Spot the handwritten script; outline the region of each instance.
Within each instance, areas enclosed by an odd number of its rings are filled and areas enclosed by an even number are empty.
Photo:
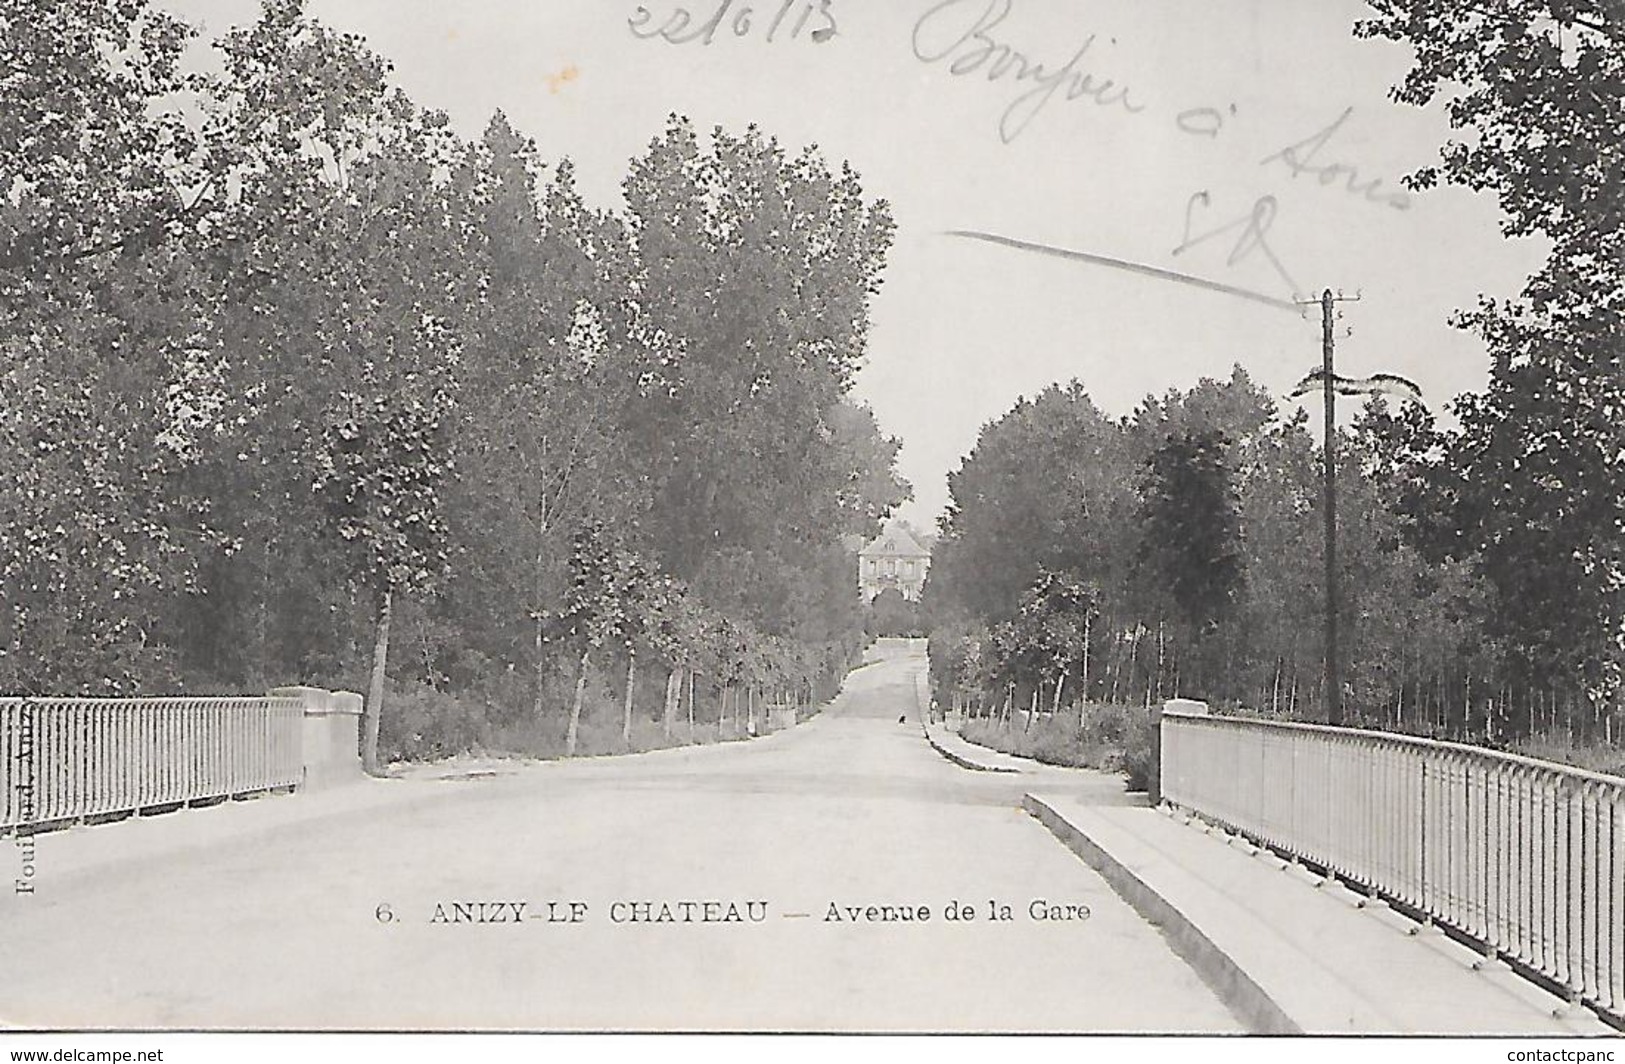
[[[1345,193],[1362,196],[1368,202],[1383,204],[1404,211],[1412,205],[1409,195],[1403,192],[1379,192],[1383,183],[1381,179],[1373,179],[1361,184],[1359,168],[1346,162],[1316,162],[1317,158],[1354,114],[1351,106],[1328,126],[1309,137],[1265,158],[1260,165],[1269,166],[1278,163],[1286,167],[1294,178],[1306,174],[1314,175],[1322,186],[1335,186],[1342,182]]]
[[[804,37],[816,44],[827,43],[839,33],[833,9],[833,0],[779,0],[779,4],[759,7],[736,0],[720,0],[707,18],[702,8],[691,12],[687,6],[673,6],[662,20],[648,7],[639,5],[627,23],[633,35],[643,40],[659,39],[674,45],[697,43],[709,47],[726,26],[727,36],[741,39],[756,37],[773,44],[782,30],[792,40]]]
[[[998,132],[1005,145],[1016,141],[1053,102],[1087,100],[1132,116],[1150,109],[1129,87],[1098,71],[1099,34],[1088,33],[1064,64],[1040,58],[1010,43],[1009,26],[1018,0],[936,0],[915,22],[910,40],[915,58],[926,65],[942,65],[952,77],[978,76],[989,82],[1021,89],[999,117]],[[1270,236],[1282,213],[1277,197],[1261,190],[1244,214],[1214,203],[1209,191],[1194,191],[1186,201],[1182,235],[1171,255],[1219,250],[1225,267],[1232,270],[1256,260],[1273,275],[1270,287],[1281,284],[1296,295],[1300,288],[1272,245]],[[1353,195],[1367,203],[1403,210],[1410,208],[1410,197],[1402,191],[1384,191],[1383,180],[1366,176],[1358,165],[1339,155],[1333,142],[1349,123],[1354,111],[1349,107],[1324,128],[1263,158],[1260,167],[1285,169],[1292,178],[1312,177],[1319,186]],[[1294,303],[1123,260],[1000,238],[995,235],[963,232],[958,234],[1187,284],[1196,284],[1292,310]],[[1172,114],[1173,125],[1182,135],[1214,141],[1235,137],[1234,128],[1245,124],[1236,104],[1191,106]]]
[[[1226,266],[1234,267],[1256,254],[1266,259],[1276,274],[1293,294],[1301,290],[1282,264],[1267,239],[1278,215],[1278,203],[1273,196],[1260,197],[1246,215],[1216,224],[1200,220],[1212,205],[1212,196],[1206,191],[1198,191],[1187,201],[1183,240],[1171,253],[1177,256],[1191,249],[1225,237],[1235,236],[1226,259]]]
[[[1080,29],[1069,52],[1060,45],[1046,55],[1020,42],[1014,24],[1019,0],[931,0],[913,24],[910,42],[916,61],[943,69],[951,78],[982,81],[1004,95],[996,132],[1005,145],[1015,143],[1053,106],[1083,102],[1120,117],[1148,115],[1154,95],[1138,80],[1135,88],[1105,69],[1115,38]],[[652,0],[635,8],[626,25],[637,39],[669,44],[710,46],[719,39],[828,43],[840,33],[836,12],[840,0]],[[1230,270],[1250,264],[1270,275],[1269,288],[1282,285],[1296,294],[1300,288],[1272,245],[1272,231],[1281,220],[1281,203],[1267,188],[1249,193],[1253,205],[1216,203],[1208,191],[1194,191],[1186,199],[1181,236],[1171,255],[1216,256]],[[1261,158],[1259,169],[1359,199],[1362,203],[1399,210],[1409,210],[1413,198],[1349,158],[1347,133],[1355,110],[1349,106],[1321,129]],[[1205,288],[1295,311],[1294,302],[1214,281],[1102,255],[1040,245],[987,233],[955,232],[963,236]],[[1220,143],[1242,135],[1252,116],[1240,112],[1235,102],[1197,101],[1182,109],[1169,106],[1161,119],[1184,136]],[[574,68],[548,80],[554,93],[575,76]]]
[[[1015,0],[941,0],[920,18],[913,29],[912,41],[915,57],[928,65],[947,61],[949,74],[959,77],[980,73],[990,82],[1005,80],[1013,84],[1031,83],[1004,111],[998,129],[1003,142],[1012,143],[1059,94],[1067,103],[1086,99],[1101,107],[1118,107],[1132,115],[1145,109],[1130,99],[1130,88],[1086,69],[1085,62],[1096,45],[1097,35],[1089,35],[1063,66],[1048,65],[999,40],[993,33],[1010,16]]]

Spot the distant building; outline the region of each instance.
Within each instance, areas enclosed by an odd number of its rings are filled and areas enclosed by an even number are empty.
[[[896,588],[908,601],[919,602],[930,561],[930,550],[922,545],[910,529],[901,524],[894,524],[859,552],[858,584],[864,603],[870,602],[885,589]]]

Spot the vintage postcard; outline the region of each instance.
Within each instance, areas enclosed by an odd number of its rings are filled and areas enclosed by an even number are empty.
[[[15,1060],[156,1060],[166,1034],[230,1032],[191,1050],[224,1053],[249,1033],[1246,1035],[1579,1038],[1625,1027],[1625,438],[1622,11],[1605,0],[643,0],[0,0],[0,1045]],[[1612,1060],[1586,1041],[1561,1060]]]

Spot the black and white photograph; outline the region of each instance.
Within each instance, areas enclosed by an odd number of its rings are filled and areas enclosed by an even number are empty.
[[[1614,1061],[1625,1002],[1625,4],[1595,0],[0,0],[0,1053],[8,1061],[511,1059],[690,1043],[717,1054],[934,1052],[912,1036],[976,1036],[967,1052],[1408,1056],[1484,1061]]]

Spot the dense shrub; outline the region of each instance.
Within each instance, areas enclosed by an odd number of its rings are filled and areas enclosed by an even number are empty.
[[[1015,714],[1007,726],[985,719],[967,721],[960,732],[966,740],[1006,753],[1033,758],[1043,763],[1123,774],[1129,791],[1146,790],[1152,750],[1149,716],[1140,706],[1091,703],[1079,714],[1064,713],[1034,721],[1030,729],[1024,728],[1022,713]]]
[[[869,636],[877,638],[904,638],[921,636],[917,605],[905,598],[901,592],[894,588],[887,588],[879,593],[866,609],[865,628]]]
[[[390,712],[383,715],[380,724],[379,749],[381,763],[404,760],[429,760],[451,756],[479,747],[488,729],[488,708],[466,696],[449,694],[426,685],[414,684],[393,685],[389,696]]]
[[[565,757],[567,716],[562,710],[574,696],[574,679],[562,672],[548,678],[544,691],[544,712],[538,717],[526,677],[499,671],[478,686],[478,693],[449,693],[418,681],[392,684],[389,706],[380,726],[380,758],[384,763],[443,759],[466,753],[551,759]],[[746,739],[748,735],[743,701],[736,708],[730,695],[726,720],[718,723],[718,692],[703,680],[697,687],[694,726],[689,725],[686,698],[680,705],[669,737],[663,722],[665,672],[651,667],[638,672],[630,745],[623,740],[624,674],[593,670],[585,692],[577,749],[579,755],[596,756]],[[820,711],[820,703],[802,704],[797,720],[806,720]],[[759,706],[762,733],[767,732],[766,703]]]
[[[1514,746],[1513,751],[1520,755],[1577,767],[1589,771],[1625,778],[1625,750],[1600,743],[1580,744],[1554,737],[1545,737],[1536,739],[1525,739]]]
[[[1155,766],[1154,762],[1157,752],[1149,713],[1141,710],[1127,714],[1124,751],[1122,758],[1121,769],[1125,777],[1126,789],[1131,792],[1147,792]]]

